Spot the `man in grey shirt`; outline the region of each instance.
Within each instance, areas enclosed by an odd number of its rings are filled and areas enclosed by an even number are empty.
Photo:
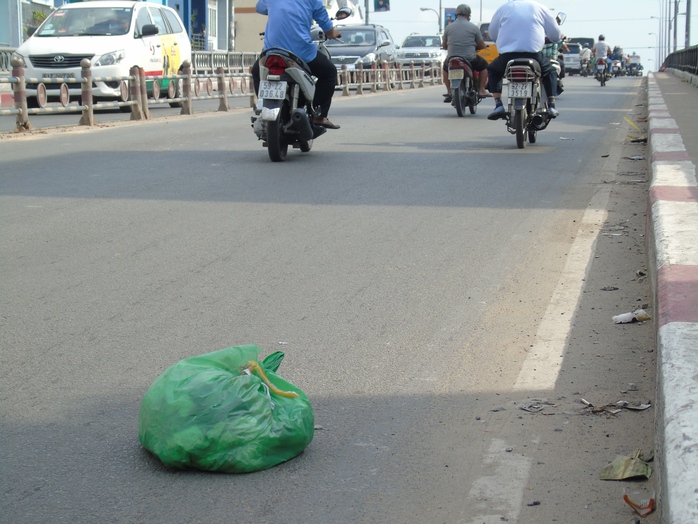
[[[447,58],[443,66],[443,78],[447,91],[444,102],[451,103],[450,82],[448,78],[448,59],[454,56],[459,56],[469,61],[475,71],[479,72],[478,86],[479,96],[484,97],[488,96],[485,87],[487,83],[487,61],[477,54],[478,50],[483,49],[487,46],[478,27],[470,22],[471,8],[465,4],[460,4],[456,9],[456,20],[446,26],[442,38],[442,47],[447,50]]]

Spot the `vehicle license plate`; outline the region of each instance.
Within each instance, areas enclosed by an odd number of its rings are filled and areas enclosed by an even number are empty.
[[[257,96],[261,99],[268,99],[281,100],[285,98],[287,83],[286,81],[270,81],[264,80],[260,82],[259,95]]]
[[[464,71],[461,69],[449,69],[448,73],[450,81],[451,80],[459,80],[464,78]]]
[[[75,74],[66,72],[67,73],[44,73],[43,76],[45,78],[53,78],[51,79],[60,78],[75,78]]]
[[[509,87],[508,96],[511,98],[529,98],[532,96],[531,83],[525,82],[510,82]]]

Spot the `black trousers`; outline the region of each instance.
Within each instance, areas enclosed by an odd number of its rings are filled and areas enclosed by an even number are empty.
[[[558,82],[557,73],[548,59],[540,53],[523,53],[514,52],[501,54],[490,63],[488,67],[488,90],[492,93],[502,93],[502,83],[507,63],[511,60],[518,58],[528,58],[537,60],[541,66],[542,82],[548,97],[555,96],[558,94]]]
[[[316,88],[313,103],[314,108],[320,106],[320,117],[327,117],[331,104],[337,82],[337,70],[335,65],[324,55],[318,52],[316,58],[307,63],[312,73],[317,79]],[[251,72],[254,81],[255,93],[258,93],[260,80],[259,65],[259,60],[252,67]]]

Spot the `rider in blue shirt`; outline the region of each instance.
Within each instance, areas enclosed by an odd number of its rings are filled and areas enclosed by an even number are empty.
[[[313,124],[336,130],[340,127],[329,121],[327,117],[337,82],[337,71],[335,65],[324,55],[318,52],[317,45],[312,41],[311,28],[314,20],[323,30],[328,39],[338,38],[342,35],[334,27],[325,7],[321,0],[257,0],[256,12],[268,16],[264,40],[264,48],[277,47],[290,51],[306,62],[314,76],[318,78],[313,104],[320,107],[320,117],[316,117]],[[259,82],[259,64],[255,63],[252,70],[255,82],[255,89],[258,90]]]

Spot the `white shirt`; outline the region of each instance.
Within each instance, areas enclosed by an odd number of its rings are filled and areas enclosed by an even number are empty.
[[[608,52],[611,50],[610,46],[603,41],[600,41],[595,44],[594,50],[595,48],[595,58],[605,58],[608,56]]]
[[[591,51],[589,48],[585,48],[580,51],[580,59],[585,59],[589,60],[591,57]]]
[[[545,35],[553,42],[558,42],[563,38],[560,28],[550,10],[538,2],[531,0],[513,0],[498,8],[490,22],[489,31],[490,35],[497,45],[499,53],[523,52],[536,53],[541,51],[545,44]]]

